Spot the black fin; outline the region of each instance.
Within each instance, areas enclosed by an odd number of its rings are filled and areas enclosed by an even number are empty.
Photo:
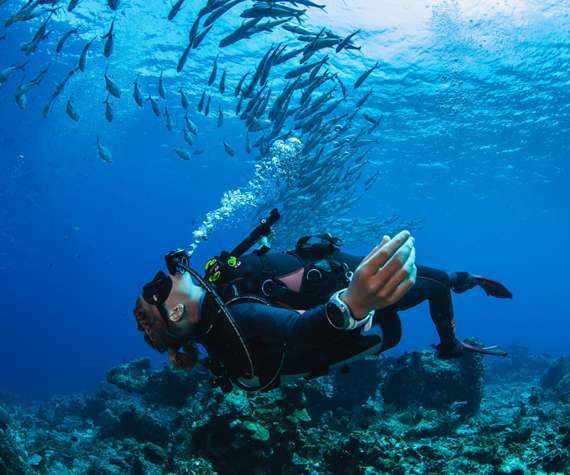
[[[513,295],[504,285],[494,280],[479,276],[475,276],[471,276],[474,280],[475,284],[480,286],[484,290],[488,296],[492,296],[498,298],[508,298],[512,299]]]
[[[461,346],[466,350],[483,354],[497,356],[501,356],[506,357],[508,353],[502,348],[496,345],[486,346],[470,343],[468,344],[460,341]]]

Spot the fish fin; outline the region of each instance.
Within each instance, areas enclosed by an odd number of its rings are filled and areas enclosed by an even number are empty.
[[[113,19],[109,32],[107,33],[103,36],[100,38],[107,38],[112,35],[114,23],[114,21]]]

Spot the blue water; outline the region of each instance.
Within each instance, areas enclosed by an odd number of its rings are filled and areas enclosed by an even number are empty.
[[[25,111],[14,103],[14,93],[23,73],[18,70],[4,83],[0,92],[0,299],[2,303],[0,340],[1,390],[30,398],[93,389],[113,365],[148,355],[159,368],[167,359],[145,346],[131,313],[139,290],[163,265],[163,255],[173,248],[190,246],[193,232],[209,212],[218,208],[224,191],[242,189],[253,178],[256,152],[245,153],[245,125],[235,115],[234,87],[244,72],[254,69],[271,44],[295,38],[281,29],[220,49],[217,42],[240,24],[238,7],[219,19],[200,47],[192,51],[181,74],[175,70],[201,2],[189,2],[173,21],[168,21],[169,2],[124,1],[114,13],[104,2],[85,0],[72,12],[53,15],[50,35],[30,57],[20,51],[20,44],[30,40],[43,18],[0,28],[0,70],[28,59],[26,81],[53,61],[41,85],[28,93]],[[380,179],[346,217],[425,219],[423,231],[414,231],[419,264],[483,275],[502,281],[514,294],[512,302],[487,297],[479,288],[455,298],[457,337],[477,336],[481,342],[502,345],[521,344],[556,357],[567,353],[570,324],[567,297],[569,222],[570,36],[567,1],[443,2],[348,0],[328,2],[326,11],[310,8],[303,26],[317,31],[324,26],[342,36],[362,28],[355,41],[363,49],[331,55],[330,63],[349,90],[348,111],[371,87],[375,90],[365,109],[384,118],[376,133],[380,138],[360,181],[380,169]],[[401,344],[389,354],[428,348],[439,341],[425,305],[401,314],[405,331]],[[243,213],[239,212],[197,249],[192,264],[199,269],[212,255],[236,245],[252,228],[252,214],[234,224]],[[164,117],[155,117],[148,102],[140,109],[131,96],[136,75],[145,97],[158,97],[157,83],[162,70],[168,98],[159,101],[163,115],[165,104],[174,120],[174,129],[168,132]],[[74,66],[85,43],[95,37],[84,72],[74,74],[44,120],[41,111],[58,83]],[[184,143],[180,87],[190,97],[190,115],[200,131],[192,149]],[[105,67],[123,90],[121,99],[111,98],[116,116],[112,124],[105,121]],[[270,84],[275,91],[284,86],[283,74],[298,63],[296,59],[272,70]],[[108,60],[103,55],[103,38],[115,19],[115,50]],[[198,114],[196,106],[204,88],[212,93],[211,115]],[[97,156],[96,137],[112,151],[114,163],[106,163]],[[0,8],[1,23],[25,2],[10,0]],[[378,60],[380,67],[355,91],[354,81]],[[72,98],[81,116],[78,123],[65,113],[67,98]],[[65,32],[81,23],[58,55],[54,47]],[[218,53],[218,82],[206,87],[213,61]],[[172,149],[205,150],[183,162]],[[223,97],[216,89],[221,73],[227,67],[227,89]],[[221,143],[225,136],[237,152],[234,158],[226,154]],[[219,103],[226,114],[223,126],[216,126]],[[369,242],[356,251],[365,253]]]

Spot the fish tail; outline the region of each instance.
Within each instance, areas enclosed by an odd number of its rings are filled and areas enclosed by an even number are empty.
[[[114,20],[113,19],[109,32],[103,36],[101,37],[103,38],[107,38],[112,35],[113,28],[114,24]]]

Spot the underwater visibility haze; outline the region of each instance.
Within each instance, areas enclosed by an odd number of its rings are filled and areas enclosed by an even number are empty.
[[[181,60],[190,41],[206,32],[207,26],[190,31],[206,1],[187,1],[170,21],[173,5],[166,1],[122,0],[114,11],[103,1],[83,0],[70,10],[67,1],[37,6],[56,10],[0,28],[0,70],[27,63],[4,78],[0,89],[0,277],[3,308],[0,353],[3,363],[0,391],[35,398],[94,389],[111,367],[148,355],[156,369],[168,360],[146,346],[131,314],[137,294],[163,265],[164,253],[179,247],[193,250],[192,267],[201,271],[208,258],[235,247],[274,206],[283,214],[277,228],[277,249],[289,249],[303,233],[330,231],[342,238],[348,251],[366,254],[385,234],[408,228],[416,240],[417,262],[437,268],[466,271],[500,280],[514,293],[513,301],[489,299],[480,289],[454,298],[458,338],[474,335],[481,341],[508,347],[515,343],[556,358],[568,353],[570,326],[565,283],[569,266],[570,41],[568,0],[397,1],[329,0],[324,8],[279,2],[297,14],[257,19],[255,34],[223,47],[219,43],[251,18],[239,15],[265,2],[240,1],[213,21],[211,30]],[[427,348],[438,340],[425,305],[402,314],[403,340],[388,356]],[[2,24],[27,3],[9,0],[0,5]],[[16,103],[17,91],[47,67],[46,75],[25,94],[25,104]],[[260,82],[246,94],[254,74],[267,58]],[[249,103],[257,117],[241,116]],[[133,95],[136,86],[143,93],[140,106]],[[76,69],[85,49],[84,70]],[[301,74],[297,67],[318,62]],[[318,77],[318,87],[302,96]],[[72,31],[57,53],[58,41]],[[283,57],[298,48],[297,56]]]
[[[570,259],[570,140],[570,2],[566,0],[327,0],[323,3],[306,0],[151,0],[0,0],[0,215],[0,473],[13,474],[354,474],[389,473],[521,475],[570,473],[570,323],[566,282]],[[506,348],[507,358],[471,354],[447,362],[435,357],[431,345],[440,342],[426,303],[400,314],[404,334],[398,346],[378,357],[362,360],[315,380],[290,383],[267,393],[222,392],[209,386],[203,367],[189,372],[171,370],[168,359],[145,344],[131,312],[143,284],[165,267],[164,254],[181,247],[192,253],[190,265],[201,274],[208,259],[235,248],[274,207],[281,213],[272,250],[292,249],[300,236],[330,232],[343,240],[342,250],[364,256],[386,236],[408,228],[415,240],[416,263],[443,270],[465,271],[500,281],[513,293],[513,300],[488,298],[480,287],[453,297],[457,338]]]

